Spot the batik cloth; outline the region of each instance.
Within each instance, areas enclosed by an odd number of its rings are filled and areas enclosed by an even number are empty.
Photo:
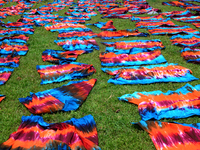
[[[63,39],[78,38],[89,39],[93,38],[97,36],[97,34],[91,31],[62,31],[64,32],[59,32],[58,39]]]
[[[141,66],[128,67],[114,68],[101,68],[103,72],[107,73],[107,74],[115,76],[115,77],[108,80],[108,83],[121,84],[147,84],[159,82],[187,82],[195,80],[197,80],[199,79],[191,75],[192,71],[184,67],[180,66],[176,64],[170,63],[171,64],[166,63],[166,64],[157,65]]]
[[[4,98],[5,100],[5,95],[0,95],[0,103]]]
[[[41,149],[52,150],[54,149],[59,150],[73,150],[78,149],[97,150],[101,150],[98,146],[98,137],[96,124],[92,115],[89,115],[79,119],[72,118],[71,120],[66,121],[59,123],[49,123],[45,122],[41,116],[36,116],[30,115],[32,116],[23,116],[21,120],[23,120],[22,121],[17,131],[13,132],[9,137],[9,139],[0,145],[0,149],[6,149],[4,150],[13,149],[22,149],[20,150],[34,149],[43,150]]]
[[[181,50],[181,56],[186,60],[188,61],[186,62],[198,63],[199,65],[200,61],[200,49],[198,49],[192,48],[194,49],[190,48],[185,48]]]
[[[41,84],[47,84],[57,82],[61,82],[66,80],[77,79],[85,77],[91,75],[96,72],[96,70],[93,66],[93,65],[84,64],[84,63],[73,62],[69,64],[55,65],[37,65],[36,68],[38,72],[40,75],[42,82],[41,80]]]
[[[7,81],[14,70],[15,69],[7,68],[0,68],[0,85],[6,84],[4,83]]]
[[[125,66],[138,65],[155,64],[163,63],[167,62],[161,53],[161,51],[159,50],[154,50],[156,51],[144,52],[133,54],[119,54],[111,52],[104,52],[100,53],[100,56],[99,56],[101,63],[102,66]]]
[[[35,93],[30,93],[30,96],[29,96],[25,98],[19,98],[19,100],[30,112],[34,114],[38,114],[51,113],[59,111],[66,111],[77,110],[84,102],[95,84],[96,80],[97,79],[90,79],[92,80],[72,81],[71,81],[67,84],[57,88]]]
[[[170,122],[150,121],[141,121],[137,123],[132,123],[138,125],[144,130],[148,133],[154,144],[157,150],[179,150],[198,149],[200,145],[199,131],[200,133],[200,125],[199,123],[193,124],[184,124],[176,122],[168,123]]]
[[[75,50],[80,50],[91,51],[91,49],[94,49],[99,50],[99,47],[95,39],[88,39],[76,38],[74,39],[70,39],[58,40],[54,40],[54,41],[57,45],[62,46],[63,49],[66,50],[74,51]]]
[[[143,121],[144,120],[148,120],[152,119],[159,120],[165,118],[174,118],[172,119],[186,118],[195,115],[200,115],[200,85],[198,85],[194,87],[191,85],[187,83],[186,85],[180,88],[175,91],[169,91],[165,93],[161,91],[141,92],[136,92],[132,94],[127,94],[120,97],[118,99],[124,101],[138,105],[138,107],[139,113]]]
[[[140,32],[136,29],[137,30],[132,30],[128,29],[126,30],[110,31],[103,31],[96,35],[99,37],[105,40],[112,39],[114,39],[126,37],[146,37],[150,35],[148,33],[144,33]]]
[[[70,51],[54,50],[48,49],[44,51],[43,50],[42,56],[42,60],[45,61],[46,61],[57,64],[64,64],[69,63],[75,61],[76,61],[76,60],[79,54],[80,55],[84,53],[85,53],[87,52],[83,50],[81,51],[82,50],[77,51],[79,50],[75,51]]]
[[[0,55],[0,66],[17,67],[19,66],[19,62],[20,56],[18,54],[14,52],[15,53],[13,53],[10,55]]]
[[[170,40],[174,46],[175,45],[182,47],[196,47],[200,46],[200,36],[192,34],[188,35],[175,35],[170,38]]]
[[[111,20],[107,22],[97,22],[93,24],[86,24],[89,25],[93,25],[101,29],[102,30],[112,31],[116,31],[116,29],[114,25],[113,26],[113,21]]]
[[[18,54],[19,55],[26,55],[26,54],[28,51],[28,47],[27,45],[22,43],[18,43],[17,44],[15,43],[6,44],[8,43],[2,43],[4,44],[0,45],[0,54],[3,55],[8,55],[13,53],[14,52]]]

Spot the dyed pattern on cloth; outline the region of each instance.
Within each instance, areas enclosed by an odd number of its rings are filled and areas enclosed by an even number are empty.
[[[5,95],[0,95],[0,103],[4,98],[5,100]]]
[[[149,21],[141,21],[136,23],[136,27],[139,28],[150,28],[151,26],[151,28],[155,27],[166,26],[175,26],[175,25],[172,21],[168,19],[169,20],[163,20]]]
[[[61,82],[66,80],[77,79],[85,77],[91,75],[96,72],[95,67],[94,69],[93,65],[84,64],[84,63],[73,62],[69,64],[55,65],[37,65],[36,68],[38,72],[40,75],[42,82],[41,80],[41,84],[47,84],[57,82]]]
[[[113,52],[111,51],[123,50],[121,49],[125,50],[129,50],[133,48],[145,48],[149,50],[161,49],[165,48],[161,41],[158,39],[154,39],[156,40],[139,40],[125,41],[109,42],[101,42],[105,45],[109,47],[106,48],[106,51]]]
[[[7,81],[14,70],[15,69],[7,68],[0,68],[0,85],[6,84],[4,83]]]
[[[97,36],[97,34],[91,31],[70,31],[66,32],[68,31],[62,31],[64,32],[60,32],[58,36],[58,39],[64,39],[77,38],[81,38],[88,39],[93,38]]]
[[[105,40],[110,39],[114,39],[126,37],[146,37],[150,35],[148,33],[144,33],[140,32],[136,29],[137,30],[132,30],[128,29],[126,30],[110,31],[104,31],[98,34],[97,36]]]
[[[44,51],[43,50],[42,56],[42,60],[45,61],[46,61],[57,64],[64,64],[69,63],[75,61],[76,61],[76,60],[79,54],[80,55],[84,53],[85,53],[87,52],[82,50],[78,51],[68,51],[54,50],[48,49]]]
[[[101,62],[101,65],[104,66],[124,66],[137,65],[154,64],[162,63],[167,62],[161,53],[161,51],[159,50],[154,50],[156,51],[145,52],[134,54],[119,54],[111,52],[102,52],[99,57]]]
[[[8,28],[33,28],[34,24],[35,23],[29,23],[15,22],[9,22],[6,24],[2,24],[1,26]]]
[[[0,66],[16,67],[20,66],[19,65],[19,61],[20,57],[21,56],[17,55],[18,54],[14,52],[13,54],[9,55],[0,55]]]
[[[166,63],[166,64],[159,65],[139,66],[130,67],[114,68],[101,68],[103,72],[105,72],[110,75],[115,75],[115,77],[108,80],[108,83],[121,84],[147,84],[159,82],[187,82],[195,80],[197,80],[199,79],[191,75],[192,71],[184,67],[180,66],[176,64],[170,63],[171,64]]]
[[[28,51],[28,46],[22,43],[17,43],[19,44],[13,43],[9,44],[3,43],[0,47],[0,54],[3,55],[7,55],[12,54],[15,50],[15,54],[16,53],[19,55],[26,55],[26,54]]]
[[[175,35],[170,38],[170,42],[171,41],[173,45],[175,45],[183,47],[196,47],[200,46],[200,36],[192,34],[190,35]]]
[[[132,21],[137,21],[135,22],[143,21],[147,22],[154,21],[160,21],[164,20],[164,17],[161,15],[157,15],[155,16],[149,16],[145,17],[133,16],[131,20]]]
[[[198,149],[200,144],[200,140],[199,135],[200,125],[199,123],[195,124],[183,124],[175,122],[173,123],[164,122],[156,121],[141,121],[137,123],[132,123],[138,125],[144,130],[149,133],[149,135],[153,142],[157,150],[181,150]]]
[[[200,85],[198,85],[194,87],[191,85],[187,83],[186,85],[175,91],[169,91],[165,93],[161,91],[141,92],[136,92],[132,94],[127,94],[120,97],[119,100],[121,100],[138,105],[138,107],[139,113],[142,119],[143,120],[147,120],[154,119],[159,120],[165,118],[174,118],[172,119],[186,118],[195,115],[200,115]]]
[[[113,21],[111,20],[107,22],[97,22],[93,24],[86,24],[89,25],[93,25],[101,29],[102,30],[112,31],[116,31],[116,29],[114,25],[113,26]]]
[[[200,22],[196,23],[191,23],[198,28],[200,28]]]
[[[43,118],[40,116],[36,116],[30,115],[32,116],[23,116],[21,120],[23,120],[22,121],[17,131],[13,132],[9,137],[9,139],[0,145],[0,149],[53,149],[62,150],[60,149],[66,150],[77,149],[100,150],[98,146],[98,137],[96,124],[92,115],[89,115],[79,119],[72,118],[72,119],[64,122],[58,123],[50,123],[44,122]]]
[[[30,96],[29,96],[25,98],[19,98],[19,100],[31,113],[36,114],[51,113],[62,110],[62,111],[66,111],[77,110],[83,103],[86,99],[95,84],[96,80],[97,79],[90,79],[92,80],[75,81],[71,81],[67,84],[57,88],[35,93],[30,93]]]
[[[45,29],[52,32],[57,31],[90,31],[92,30],[84,25],[80,24],[66,23],[56,23],[58,24],[49,25],[45,25]]]
[[[189,48],[185,48],[181,50],[181,56],[186,60],[188,61],[186,62],[198,63],[199,65],[200,61],[200,49],[193,49]]]
[[[153,28],[148,28],[148,31],[153,35],[164,35],[169,34],[167,35],[180,34],[182,33],[187,34],[200,34],[200,32],[199,31],[188,26],[165,26],[164,24],[164,26]]]
[[[91,49],[94,49],[99,50],[99,47],[95,39],[88,39],[86,40],[81,38],[79,39],[67,39],[54,41],[57,45],[62,46],[63,49],[66,50],[74,51],[75,50],[80,50],[91,51]]]
[[[20,34],[33,34],[34,33],[34,29],[30,28],[22,28],[20,29],[0,29],[0,35],[5,35]]]

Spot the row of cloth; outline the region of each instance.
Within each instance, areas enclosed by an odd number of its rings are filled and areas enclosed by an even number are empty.
[[[5,28],[7,26],[13,27],[14,24],[23,25],[33,24],[37,26],[45,26],[46,29],[52,31],[59,31],[58,40],[54,42],[63,47],[64,50],[55,50],[47,49],[42,54],[42,60],[53,63],[55,65],[38,65],[36,68],[42,79],[41,85],[55,82],[60,82],[66,80],[77,79],[91,75],[96,72],[95,68],[91,65],[77,62],[74,62],[80,54],[90,53],[95,49],[100,49],[93,37],[95,34],[87,27],[77,23],[83,23],[89,18],[78,16],[75,12],[73,16],[61,17],[57,15],[52,15],[51,13],[62,9],[68,6],[72,5],[73,1],[69,0],[70,1],[60,1],[49,4],[47,6],[43,6],[37,9],[31,10],[23,15],[16,23],[4,24]],[[23,116],[21,124],[16,132],[12,133],[7,141],[6,141],[0,145],[0,149],[20,149],[24,148],[51,149],[88,149],[100,150],[98,143],[98,138],[96,124],[93,117],[89,115],[79,119],[72,118],[71,120],[60,123],[53,123],[49,124],[45,122],[42,117],[30,115],[32,116]],[[19,101],[33,114],[53,113],[59,111],[69,111],[76,110],[83,104],[98,79],[87,80],[71,81],[63,86],[36,93],[30,93],[30,95],[25,98],[19,98]],[[76,6],[83,5],[86,1],[79,1]],[[0,95],[0,102],[6,97],[4,95]],[[84,10],[83,9],[83,14],[88,15]],[[45,25],[48,23],[53,23],[53,25]],[[80,12],[79,8],[78,12]]]
[[[182,149],[198,149],[200,140],[199,137],[200,125],[199,123],[193,124],[187,124],[175,122],[161,122],[157,120],[167,118],[178,119],[182,118],[186,118],[195,115],[200,115],[199,107],[200,85],[193,86],[187,83],[186,85],[180,88],[175,91],[168,91],[165,93],[161,91],[151,91],[135,92],[131,94],[126,94],[118,98],[119,100],[134,104],[138,106],[139,115],[141,116],[141,121],[136,123],[135,122],[131,123],[134,125],[138,125],[144,130],[149,133],[149,135],[153,142],[157,150]],[[162,15],[164,15],[178,21],[189,22],[198,27],[199,22],[198,18],[199,10],[200,6],[185,2],[190,1],[200,2],[200,1],[196,0],[186,0],[182,1],[163,2],[164,5],[180,6],[188,10],[183,11],[178,11],[166,12],[156,16],[150,17],[133,17],[131,21],[136,21],[136,27],[141,28],[147,28],[152,35],[173,35],[171,38],[170,40],[173,44],[184,48],[181,51],[181,56],[189,62],[199,63],[200,53],[199,49],[195,48],[199,46],[199,31],[193,29],[188,26],[177,26],[168,18],[164,19]],[[115,84],[116,80],[119,84],[124,81],[121,79],[136,79],[141,78],[142,81],[144,79],[140,76],[146,73],[146,68],[150,69],[161,67],[157,65],[158,66],[137,68],[138,70],[126,67],[130,72],[120,69],[115,69],[105,68],[102,70],[112,75],[118,76],[109,81]],[[148,72],[149,78],[151,84],[155,79],[155,75],[163,82],[163,78],[167,78],[171,72],[166,71],[159,75],[162,70],[163,69],[159,68],[158,71],[153,72]],[[195,79],[185,72],[192,72],[187,69],[180,66],[175,70],[174,64],[167,64],[166,67],[171,67],[173,71],[177,70],[181,72],[181,75],[176,74],[175,76],[179,78],[184,74],[186,75],[182,81],[188,82],[187,77]],[[189,10],[193,10],[197,11],[197,14],[192,14]],[[138,74],[137,78],[132,75]],[[131,70],[135,73],[130,74]],[[140,75],[138,71],[140,69]],[[145,84],[141,82],[140,84]],[[146,78],[144,82],[147,80]],[[175,35],[172,34],[179,34]]]

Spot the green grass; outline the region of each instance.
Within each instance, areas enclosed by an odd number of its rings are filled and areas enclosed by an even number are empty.
[[[175,90],[185,85],[187,83],[158,83],[147,85],[116,85],[107,83],[108,79],[112,77],[102,72],[99,57],[100,52],[105,52],[105,46],[101,42],[106,40],[101,40],[100,38],[95,38],[100,47],[99,51],[95,50],[91,53],[82,55],[78,57],[77,62],[80,62],[89,64],[93,64],[97,72],[91,76],[83,79],[97,78],[97,82],[87,99],[77,111],[67,112],[59,112],[51,114],[46,114],[42,115],[45,121],[50,123],[57,122],[62,122],[70,119],[73,117],[80,118],[91,113],[96,121],[99,139],[99,146],[103,149],[121,149],[119,150],[128,149],[135,149],[153,150],[155,148],[150,138],[146,132],[130,124],[130,122],[137,122],[141,119],[138,113],[138,109],[136,105],[134,105],[119,101],[117,97],[137,91],[146,91],[161,90],[165,92],[168,90]],[[50,33],[52,32],[44,30],[44,27],[37,27],[34,34],[29,36],[30,40],[28,41],[29,47],[29,51],[26,56],[22,56],[20,60],[20,66],[16,68],[10,78],[5,85],[0,86],[0,94],[6,95],[6,99],[0,103],[0,143],[1,143],[7,140],[12,132],[16,131],[21,122],[21,117],[32,114],[19,102],[18,98],[29,96],[29,92],[37,92],[62,86],[64,84],[68,83],[69,81],[59,83],[44,85],[40,85],[41,80],[35,66],[40,65],[51,64],[42,61],[41,56],[44,50],[49,49],[62,50],[62,48],[56,45],[53,41],[57,39],[58,32]],[[196,64],[187,63],[180,55],[180,51],[182,48],[176,46],[172,46],[170,40],[170,36],[152,36],[148,37],[135,37],[113,40],[108,40],[106,41],[134,40],[132,39],[160,39],[166,48],[161,52],[169,63],[177,63],[192,70],[194,76],[200,78],[200,67]],[[112,19],[117,29],[135,29],[135,23],[127,19]],[[177,7],[164,6],[160,4],[165,0],[150,0],[149,3],[152,7],[161,9],[163,11],[184,10]],[[195,123],[200,122],[200,118],[195,116],[189,118],[176,120],[168,119],[164,119],[164,121],[177,121],[183,123]],[[91,21],[87,21],[86,23],[94,23],[98,21],[102,21],[104,22],[111,19],[101,19],[101,16],[98,12],[98,16],[92,17]],[[15,21],[21,17],[19,16],[13,16],[5,19],[2,21]],[[194,25],[178,22],[173,20],[174,23],[178,25],[188,25],[195,29]],[[87,26],[97,33],[101,32],[98,28],[91,26]],[[68,10],[66,9],[55,13],[64,16],[64,12]],[[194,81],[189,83],[195,85],[200,84],[200,81]],[[36,8],[47,3],[46,1],[35,6]],[[146,32],[148,30],[140,29],[139,31]],[[120,110],[118,113],[115,111]]]

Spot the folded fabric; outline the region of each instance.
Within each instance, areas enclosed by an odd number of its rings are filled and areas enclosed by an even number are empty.
[[[57,24],[49,25],[45,25],[45,28],[46,30],[54,32],[55,31],[91,31],[91,29],[87,27],[86,26],[81,24],[67,23],[55,23]]]
[[[181,50],[181,56],[186,60],[188,61],[186,62],[199,63],[200,63],[200,49],[198,49],[192,48],[194,49],[189,48],[185,48]]]
[[[13,43],[8,43],[10,44],[4,43],[0,46],[0,54],[3,55],[7,55],[12,54],[15,50],[15,54],[16,53],[19,55],[26,55],[26,54],[28,51],[28,46],[25,44],[17,43],[19,44]]]
[[[159,39],[156,39],[152,40],[140,40],[124,41],[108,42],[102,42],[102,44],[103,44],[110,47],[105,50],[110,51],[116,49],[122,49],[127,50],[133,48],[148,48],[150,50],[161,49],[165,48],[162,43]]]
[[[47,61],[52,63],[59,64],[69,63],[75,61],[77,59],[78,55],[80,55],[84,53],[85,53],[87,52],[83,50],[81,51],[82,50],[78,51],[68,51],[54,50],[48,49],[44,51],[43,51],[42,55],[42,59],[43,61]]]
[[[5,35],[20,34],[33,34],[34,33],[34,29],[30,28],[22,28],[20,29],[0,29],[0,35]]]
[[[161,51],[159,50],[154,50],[156,51],[144,52],[143,52],[135,54],[119,54],[111,52],[102,52],[99,57],[101,62],[101,65],[104,66],[126,66],[137,65],[154,64],[163,63],[167,62],[161,53]]]
[[[16,52],[14,52],[10,55],[0,55],[0,66],[16,67],[20,66],[19,65],[19,61],[20,57]]]
[[[130,14],[117,14],[114,13],[110,14],[106,14],[101,17],[102,19],[105,18],[112,18],[125,19],[131,19],[132,17],[132,15]]]
[[[91,49],[94,49],[99,50],[99,47],[95,39],[88,39],[76,38],[74,39],[70,39],[58,40],[54,40],[54,41],[57,45],[62,46],[63,49],[66,50],[74,51],[75,50],[80,50],[91,51]]]
[[[185,11],[176,11],[164,12],[160,14],[164,15],[165,15],[165,16],[174,18],[179,17],[184,17],[182,16],[188,17],[194,15],[191,11],[187,10],[183,10]]]
[[[15,22],[9,22],[6,24],[2,24],[1,26],[8,28],[33,28],[34,24],[35,23],[29,23]]]
[[[0,95],[0,103],[4,98],[5,100],[5,95]]]
[[[96,35],[99,37],[105,40],[110,39],[114,39],[126,37],[146,37],[150,35],[148,33],[144,33],[140,32],[136,29],[137,30],[132,30],[128,29],[126,30],[110,31],[105,31],[101,32],[98,34]]]
[[[157,150],[183,150],[194,149],[198,149],[200,145],[200,134],[199,136],[200,129],[200,125],[199,123],[193,124],[186,124],[175,122],[170,122],[150,121],[141,121],[137,123],[132,123],[138,125],[144,130],[148,133],[154,144]]]
[[[200,22],[196,23],[191,23],[198,28],[200,28]]]
[[[165,93],[161,91],[141,92],[135,92],[132,94],[127,94],[120,97],[118,99],[124,101],[138,105],[138,107],[139,113],[143,121],[144,120],[148,120],[152,119],[159,120],[165,118],[174,118],[172,119],[186,118],[195,115],[200,115],[200,98],[199,100],[200,94],[200,85],[198,85],[194,87],[191,85],[187,83],[186,85],[175,91],[169,91]]]
[[[161,15],[155,15],[157,16],[152,16],[142,17],[144,16],[141,17],[137,16],[133,16],[131,19],[131,21],[137,21],[135,22],[144,21],[148,22],[153,21],[160,21],[164,20],[164,17]]]
[[[153,21],[155,20],[151,21],[153,20],[149,21],[142,21],[136,22],[136,27],[139,28],[154,28],[162,26],[175,26],[175,25],[171,20],[167,19],[165,20],[157,20]]]
[[[73,118],[70,120],[59,123],[49,123],[45,122],[41,116],[36,116],[30,115],[32,116],[23,116],[21,120],[23,120],[22,121],[17,131],[14,132],[10,135],[8,140],[4,142],[0,145],[0,149],[53,149],[62,150],[60,149],[70,150],[80,149],[97,150],[101,150],[98,146],[98,137],[96,124],[92,115],[88,115],[82,118],[78,119]]]
[[[193,29],[189,26],[168,26],[162,25],[162,26],[154,28],[148,28],[148,31],[153,35],[164,35],[169,34],[167,35],[180,34],[182,33],[187,34],[200,34],[200,32],[198,30],[194,29]]]
[[[1,37],[0,36],[0,41],[11,40],[22,40],[20,42],[22,43],[26,43],[29,39],[30,38],[24,35],[17,35],[19,36],[13,35],[15,36]],[[23,41],[24,42],[22,42],[22,41]]]
[[[195,80],[197,80],[199,79],[191,75],[192,71],[184,67],[180,66],[176,64],[170,63],[171,64],[166,63],[166,64],[157,65],[141,66],[128,67],[114,68],[101,68],[103,72],[104,72],[110,75],[115,75],[115,77],[108,80],[108,83],[121,84],[147,84],[159,82],[187,82]]]
[[[188,23],[196,23],[200,22],[200,17],[198,14],[197,16],[193,15],[194,16],[186,17],[188,16],[184,17],[175,17],[173,18],[174,20],[183,22]]]
[[[97,36],[97,34],[91,31],[62,31],[64,32],[59,32],[58,39],[63,39],[78,38],[89,39],[93,38]]]
[[[170,42],[171,41],[173,45],[175,45],[183,47],[196,47],[200,46],[200,36],[192,34],[188,35],[175,35],[170,38]]]
[[[110,20],[107,22],[97,22],[93,24],[86,24],[89,25],[93,25],[101,29],[102,30],[112,31],[116,31],[116,29],[114,25],[113,26],[113,22],[114,21]]]
[[[32,93],[29,94],[31,95],[25,98],[19,98],[19,100],[31,113],[36,114],[51,113],[59,111],[66,111],[77,110],[83,103],[86,99],[95,84],[96,80],[97,79],[90,79],[92,80],[72,81],[71,81],[67,84],[60,87],[54,89],[50,89],[42,92]]]
[[[15,69],[7,68],[0,68],[0,85],[6,84],[4,83],[7,81],[14,70]]]
[[[40,75],[42,82],[41,80],[41,84],[47,84],[57,82],[61,82],[66,80],[77,79],[85,77],[91,75],[96,72],[96,70],[93,66],[93,65],[84,64],[84,63],[73,62],[69,64],[55,65],[37,65],[36,68],[38,72]]]

